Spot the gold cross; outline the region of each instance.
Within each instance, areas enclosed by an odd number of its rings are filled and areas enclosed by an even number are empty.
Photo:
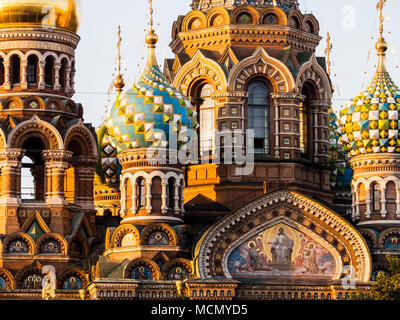
[[[330,77],[331,71],[331,62],[330,57],[331,59],[331,53],[333,46],[331,42],[330,41],[331,39],[329,31],[327,34],[327,41],[326,39],[327,46],[325,50],[325,54],[327,58],[327,72]]]
[[[121,31],[120,24],[118,27],[118,41],[117,45],[118,53],[118,72],[120,75],[121,71],[121,41],[122,43]]]
[[[148,1],[150,8],[149,7],[150,13],[150,23],[149,21],[150,26],[150,30],[153,30],[153,4],[152,0],[148,0]]]
[[[378,4],[377,5],[377,10],[379,10],[379,14],[380,26],[379,30],[380,32],[380,39],[383,39],[383,25],[384,19],[383,14],[383,10],[386,3],[386,0],[379,0]]]

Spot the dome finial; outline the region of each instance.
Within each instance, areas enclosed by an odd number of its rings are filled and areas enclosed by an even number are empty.
[[[331,37],[329,32],[327,32],[327,36],[326,40],[327,46],[325,50],[325,54],[327,58],[327,72],[330,77],[331,74],[331,53],[333,48],[333,44],[331,42]]]
[[[150,29],[147,35],[146,36],[145,40],[148,45],[149,51],[149,55],[147,63],[147,66],[158,66],[158,63],[157,63],[155,51],[156,45],[158,41],[158,37],[153,28],[153,23],[154,25],[153,18],[153,11],[154,13],[152,0],[148,0],[150,13],[150,22],[149,20]]]
[[[119,25],[118,28],[118,41],[117,45],[118,53],[117,57],[118,61],[118,73],[114,81],[114,86],[116,87],[116,91],[119,93],[121,93],[122,92],[124,87],[125,87],[125,83],[123,79],[123,77],[121,73],[121,44],[122,40],[121,35],[121,29]]]
[[[388,45],[385,40],[383,36],[384,26],[383,22],[384,24],[383,10],[386,3],[386,0],[379,0],[378,4],[377,5],[377,10],[379,10],[380,29],[379,27],[380,36],[378,41],[376,44],[376,48],[378,52],[379,59],[377,72],[382,73],[387,72],[386,66],[385,63],[386,52],[388,48]]]

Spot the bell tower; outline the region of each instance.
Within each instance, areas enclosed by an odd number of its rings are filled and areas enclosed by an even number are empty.
[[[72,99],[75,89],[75,51],[80,39],[77,33],[80,21],[80,4],[78,0],[46,0],[42,1],[27,0],[23,1],[6,1],[1,4],[0,34],[0,168],[1,172],[0,195],[0,238],[2,242],[1,265],[11,273],[19,290],[32,286],[25,281],[51,255],[57,277],[73,265],[79,269],[81,263],[88,255],[95,236],[93,193],[93,180],[97,156],[97,144],[94,130],[91,125],[83,122],[83,106]],[[86,281],[81,269],[76,275],[82,278],[81,285]]]

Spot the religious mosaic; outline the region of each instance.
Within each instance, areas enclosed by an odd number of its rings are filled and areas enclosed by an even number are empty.
[[[228,259],[228,268],[231,275],[238,278],[244,277],[267,278],[326,278],[331,279],[335,273],[336,267],[335,261],[330,252],[314,240],[293,228],[282,224],[266,230],[243,243],[231,253]]]

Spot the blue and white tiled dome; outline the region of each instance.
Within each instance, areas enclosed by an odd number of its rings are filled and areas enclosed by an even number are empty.
[[[159,66],[155,63],[155,59],[148,59],[154,63],[148,63],[138,82],[134,84],[132,88],[118,96],[116,101],[109,111],[106,121],[106,125],[110,134],[113,146],[115,146],[119,152],[130,149],[144,148],[152,146],[163,147],[167,147],[171,141],[176,141],[178,146],[183,143],[187,142],[190,134],[190,129],[198,129],[198,124],[196,111],[187,98],[167,81],[160,70]]]

